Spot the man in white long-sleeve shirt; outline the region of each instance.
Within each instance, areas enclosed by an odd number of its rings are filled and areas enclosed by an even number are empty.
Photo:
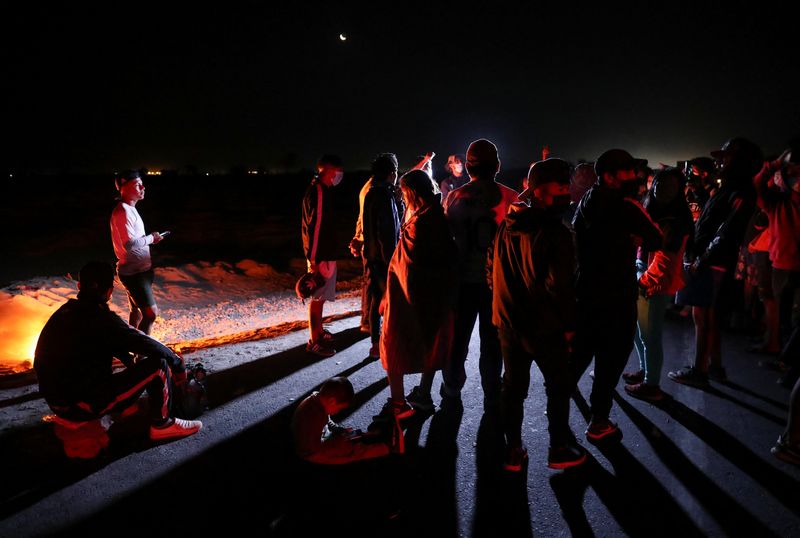
[[[145,188],[137,171],[129,171],[118,175],[115,179],[116,186],[120,194],[120,200],[112,212],[110,222],[113,247],[118,260],[117,273],[128,294],[130,309],[129,324],[148,335],[158,313],[152,289],[154,273],[152,266],[149,245],[159,243],[163,238],[157,231],[146,235],[144,224],[136,208],[136,203],[144,198]]]

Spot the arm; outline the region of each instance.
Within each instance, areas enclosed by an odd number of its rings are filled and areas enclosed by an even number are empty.
[[[781,194],[769,186],[769,182],[780,168],[782,159],[778,161],[765,162],[761,170],[754,178],[754,184],[757,195],[757,205],[762,209],[767,211],[775,207],[781,201]]]
[[[114,232],[114,240],[125,249],[124,250],[129,252],[134,249],[142,248],[153,243],[154,239],[152,234],[148,235],[138,236],[136,230],[136,221],[134,216],[118,206],[114,211],[112,215],[112,228]]]
[[[182,358],[160,342],[125,323],[119,316],[109,311],[105,321],[104,334],[109,343],[109,346],[115,349],[128,351],[142,355],[159,357],[165,359],[174,373],[181,373],[185,371],[185,366]]]
[[[323,199],[322,186],[318,183],[314,181],[307,191],[303,201],[303,230],[304,249],[306,258],[312,265],[316,263],[316,255],[320,230],[321,226]]]
[[[570,332],[575,330],[577,315],[577,308],[574,284],[574,275],[575,257],[571,233],[566,227],[559,225],[553,229],[553,239],[548,257],[548,272],[545,282],[545,287],[553,299],[555,306],[566,332]]]
[[[625,224],[630,233],[642,238],[642,248],[647,251],[655,251],[662,248],[663,240],[663,236],[658,226],[652,220],[639,203],[626,198],[623,202],[624,211],[622,216],[625,220]]]
[[[705,252],[701,254],[695,263],[696,267],[712,265],[720,254],[729,248],[733,248],[738,249],[746,226],[752,214],[753,208],[752,204],[746,202],[743,197],[737,196],[733,201],[731,205],[731,210],[727,218],[718,228],[715,236],[709,244]]]

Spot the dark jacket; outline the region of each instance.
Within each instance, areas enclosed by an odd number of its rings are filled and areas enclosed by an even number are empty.
[[[158,341],[133,328],[111,311],[106,303],[82,298],[79,294],[79,299],[71,299],[57,310],[50,318],[41,332],[35,352],[34,367],[37,374],[40,391],[49,405],[66,406],[85,400],[101,387],[111,382],[113,358],[117,358],[130,365],[130,353],[165,358],[174,372],[184,371],[184,366],[180,357]]]
[[[400,222],[393,186],[386,182],[373,183],[365,197],[362,226],[364,240],[363,251],[363,256],[368,263],[379,263],[388,268],[388,266],[399,238]]]
[[[719,266],[731,272],[735,266],[747,224],[755,208],[755,191],[751,188],[726,188],[724,182],[722,188],[708,200],[695,225],[695,235],[693,243],[686,248],[685,260],[691,263],[698,259],[703,266]]]
[[[315,178],[306,190],[302,203],[302,236],[304,253],[307,260],[314,262],[337,260],[338,256],[337,232],[335,227],[333,198],[329,188]]]
[[[576,239],[578,263],[577,292],[579,300],[603,302],[625,300],[636,301],[638,291],[635,265],[637,246],[634,237],[640,238],[644,249],[648,251],[661,249],[663,237],[660,231],[638,202],[623,197],[619,191],[602,185],[594,185],[582,198],[577,208],[573,222]]]
[[[512,205],[504,220],[499,225],[490,262],[493,294],[493,324],[500,329],[509,329],[535,338],[539,336],[558,336],[575,329],[576,305],[574,287],[574,252],[571,233],[558,219],[539,206],[528,207],[524,204],[517,203]]]

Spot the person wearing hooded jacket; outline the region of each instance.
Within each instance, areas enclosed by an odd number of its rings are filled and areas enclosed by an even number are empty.
[[[584,195],[577,208],[573,222],[575,230],[578,262],[577,291],[579,318],[571,364],[572,381],[576,384],[594,357],[595,361],[595,373],[590,400],[592,417],[585,434],[590,441],[598,441],[610,435],[619,434],[619,427],[609,419],[612,402],[612,396],[633,347],[637,316],[636,302],[638,294],[635,262],[637,245],[651,252],[661,247],[663,238],[659,229],[636,200],[638,185],[635,170],[637,162],[627,151],[619,149],[605,151],[595,162],[595,171],[600,181]]]
[[[509,471],[521,471],[527,454],[521,439],[523,404],[529,389],[531,363],[536,362],[544,377],[550,438],[548,467],[562,469],[581,464],[586,460],[586,453],[575,441],[568,424],[570,385],[568,365],[569,342],[575,329],[576,305],[574,286],[574,253],[571,232],[561,221],[561,215],[570,207],[569,187],[570,165],[561,159],[550,158],[533,164],[528,173],[528,188],[520,196],[521,200],[531,198],[531,207],[522,202],[514,203],[499,226],[490,255],[489,276],[493,294],[492,319],[500,338],[504,368],[501,398],[501,413],[506,442],[506,456],[504,468]]]

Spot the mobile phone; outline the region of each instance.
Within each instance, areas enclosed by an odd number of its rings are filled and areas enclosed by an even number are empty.
[[[162,238],[162,239],[166,237],[172,233],[169,231],[165,231],[163,232],[159,232],[159,234]]]

